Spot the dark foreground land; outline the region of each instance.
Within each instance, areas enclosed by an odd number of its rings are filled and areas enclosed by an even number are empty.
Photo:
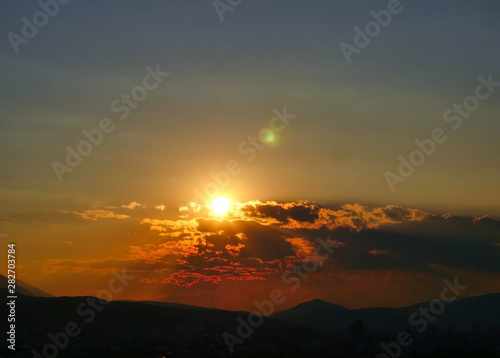
[[[16,352],[8,349],[9,341],[0,342],[0,355],[7,357],[136,357],[375,357],[379,358],[408,357],[448,357],[452,358],[471,357],[500,357],[500,295],[490,295],[467,299],[456,303],[419,333],[417,329],[423,326],[408,326],[408,318],[418,305],[400,309],[385,309],[377,308],[352,311],[326,302],[316,300],[276,314],[269,318],[258,319],[254,317],[254,328],[248,322],[248,313],[206,309],[188,308],[137,302],[112,302],[104,304],[94,298],[79,297],[42,298],[19,295],[16,307]],[[0,329],[8,333],[7,323],[4,319]],[[233,354],[228,347],[227,342],[232,343]]]

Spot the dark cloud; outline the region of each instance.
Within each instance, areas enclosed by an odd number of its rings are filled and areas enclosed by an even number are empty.
[[[150,273],[146,281],[155,279],[170,284],[187,287],[203,282],[217,284],[224,280],[261,280],[276,274],[313,256],[314,249],[318,244],[317,238],[338,242],[340,246],[332,257],[319,265],[313,276],[314,280],[328,280],[332,274],[360,271],[398,271],[417,274],[431,274],[438,268],[444,267],[494,273],[500,272],[500,221],[490,217],[462,217],[449,214],[440,216],[413,209],[389,205],[384,207],[369,207],[356,204],[347,204],[340,207],[331,207],[302,203],[251,202],[243,204],[228,216],[232,219],[222,219],[202,216],[186,220],[144,219],[140,222],[161,235],[161,242],[154,244],[135,245],[130,247],[130,256],[124,259],[130,266]],[[82,263],[58,260],[49,264],[52,270],[59,268],[101,272],[113,262],[94,261]]]
[[[315,205],[310,205],[302,203],[286,203],[282,204],[273,202],[261,203],[258,202],[253,204],[243,206],[241,210],[249,217],[268,218],[272,218],[277,220],[282,223],[287,223],[291,220],[302,222],[312,223],[318,219],[319,207]]]

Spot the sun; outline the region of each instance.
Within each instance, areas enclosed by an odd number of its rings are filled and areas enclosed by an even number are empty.
[[[225,197],[220,196],[213,199],[211,204],[211,208],[214,214],[220,216],[222,216],[226,214],[226,213],[229,209],[231,205],[230,200]]]

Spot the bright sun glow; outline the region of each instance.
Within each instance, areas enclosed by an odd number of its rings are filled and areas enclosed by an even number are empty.
[[[213,199],[211,204],[211,208],[214,214],[222,216],[226,214],[226,213],[229,209],[231,205],[229,200],[224,197],[220,196]]]

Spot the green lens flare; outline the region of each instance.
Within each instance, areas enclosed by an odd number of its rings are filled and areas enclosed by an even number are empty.
[[[272,133],[267,133],[265,137],[265,141],[268,143],[273,143],[275,140],[276,139],[274,134]]]

